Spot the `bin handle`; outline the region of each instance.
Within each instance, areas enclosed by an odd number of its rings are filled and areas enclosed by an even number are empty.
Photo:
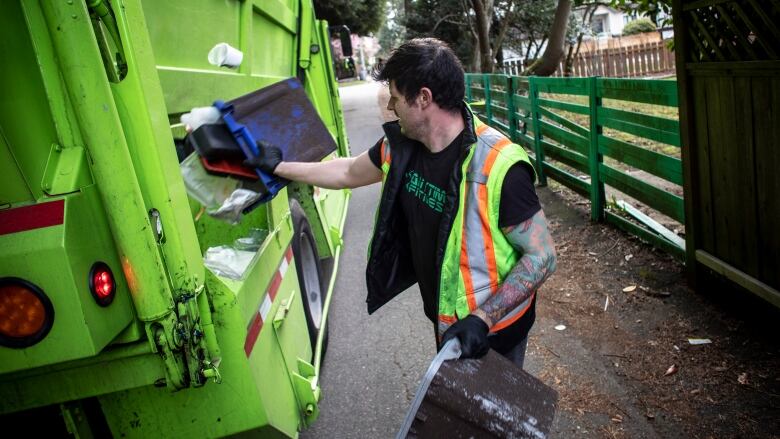
[[[395,439],[402,439],[406,438],[420,406],[434,377],[443,362],[447,360],[458,359],[461,355],[461,347],[460,342],[456,336],[448,341],[434,358],[430,365],[419,386],[403,424]]]

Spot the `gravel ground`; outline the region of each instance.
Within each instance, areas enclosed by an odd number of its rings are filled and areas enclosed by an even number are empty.
[[[699,295],[687,287],[682,265],[669,256],[609,226],[588,222],[588,207],[579,196],[552,182],[550,187],[538,189],[558,249],[559,269],[543,288],[539,298],[538,319],[530,338],[528,369],[560,393],[560,405],[555,427],[555,437],[594,437],[621,438],[646,437],[741,438],[780,437],[780,361],[776,331],[777,311],[747,295],[714,290]],[[688,339],[708,339],[712,343],[693,345]],[[562,332],[553,328],[561,323],[567,327]]]

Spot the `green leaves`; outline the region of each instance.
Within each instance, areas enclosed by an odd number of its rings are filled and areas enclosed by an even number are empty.
[[[385,19],[385,0],[315,0],[314,5],[317,18],[327,20],[329,25],[347,25],[352,33],[362,35],[366,35],[378,31]]]
[[[625,36],[648,32],[652,32],[656,30],[656,25],[648,18],[641,18],[630,22],[624,26],[622,34]]]
[[[610,6],[625,11],[635,11],[641,15],[646,15],[655,23],[659,17],[664,22],[661,24],[671,24],[672,0],[611,0]]]

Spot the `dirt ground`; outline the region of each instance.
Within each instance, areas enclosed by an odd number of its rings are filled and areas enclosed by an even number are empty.
[[[688,288],[683,265],[669,255],[611,226],[589,222],[589,201],[548,178],[549,187],[537,189],[554,238],[558,255],[558,269],[540,290],[537,308],[537,321],[530,334],[526,369],[559,392],[559,404],[552,437],[631,438],[780,438],[780,340],[777,336],[780,312],[756,298],[717,287],[700,294]],[[384,87],[377,98],[386,121],[396,117],[385,108],[389,95]],[[688,339],[708,339],[711,343],[694,345]],[[657,218],[671,228],[675,223]]]
[[[575,436],[617,438],[644,437],[740,438],[780,437],[780,363],[775,310],[749,296],[732,293],[697,294],[686,286],[684,266],[670,256],[614,228],[590,222],[587,201],[553,181],[548,188],[538,189],[555,240],[558,254],[558,270],[544,286],[539,297],[537,322],[530,338],[529,355],[540,361],[529,370],[561,394],[555,428],[555,437]],[[710,339],[710,344],[692,345],[688,339]],[[553,328],[561,323],[567,327],[562,332]]]

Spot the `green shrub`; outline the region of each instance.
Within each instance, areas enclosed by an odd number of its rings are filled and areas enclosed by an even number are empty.
[[[622,34],[624,36],[632,35],[642,33],[655,31],[657,29],[655,24],[648,18],[641,18],[630,22],[624,26]]]

